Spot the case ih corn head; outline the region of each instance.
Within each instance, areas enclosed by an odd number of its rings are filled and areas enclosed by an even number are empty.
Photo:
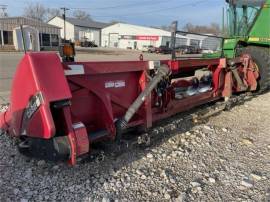
[[[9,135],[17,137],[22,141],[19,145],[20,150],[26,151],[34,156],[41,156],[51,159],[66,159],[72,164],[76,164],[76,157],[86,154],[91,152],[91,144],[98,141],[120,141],[123,134],[127,128],[141,126],[148,128],[157,121],[199,105],[226,97],[230,97],[233,93],[249,91],[254,91],[258,88],[259,71],[248,54],[228,61],[224,58],[216,59],[198,59],[150,61],[112,62],[61,62],[57,54],[51,53],[27,53],[20,63],[13,81],[9,107],[1,116],[0,123],[1,129],[6,131]]]
[[[253,39],[257,36],[256,41],[238,39],[229,47],[230,40],[226,39],[221,58],[205,59],[178,59],[174,57],[170,60],[156,61],[102,62],[74,62],[74,49],[64,45],[62,52],[62,61],[56,53],[27,53],[18,66],[13,82],[11,91],[10,104],[6,110],[0,114],[0,129],[20,140],[19,150],[30,155],[54,160],[59,159],[68,160],[73,166],[76,162],[76,158],[91,152],[91,145],[96,142],[103,141],[115,141],[121,144],[122,137],[128,129],[137,127],[150,128],[156,122],[178,113],[209,102],[229,98],[234,94],[245,92],[264,91],[270,87],[269,29],[265,29],[257,35],[251,34],[244,39]],[[256,18],[260,23],[269,13],[269,0],[267,0],[258,13]],[[242,9],[247,9],[247,4],[254,1],[242,1],[228,0],[236,13],[236,7],[243,5]],[[237,48],[248,50],[239,52]],[[173,37],[172,45],[175,45],[175,38]],[[233,53],[228,55],[228,51]],[[234,27],[236,31],[236,23]]]

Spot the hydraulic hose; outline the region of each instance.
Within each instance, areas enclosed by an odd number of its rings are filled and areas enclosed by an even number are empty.
[[[161,65],[158,69],[156,74],[152,80],[150,81],[146,87],[140,94],[128,109],[125,114],[123,118],[117,121],[116,125],[117,133],[117,139],[121,139],[121,135],[123,130],[127,127],[128,122],[131,120],[134,115],[138,110],[145,100],[146,98],[158,84],[165,76],[169,75],[170,71],[170,70],[167,65]]]

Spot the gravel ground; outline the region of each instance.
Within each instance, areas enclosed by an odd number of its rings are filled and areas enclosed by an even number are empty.
[[[269,117],[270,111],[270,93],[252,99],[244,104],[235,107],[229,111],[225,111],[204,121],[197,120],[189,121],[181,119],[181,114],[154,128],[153,132],[161,137],[161,141],[154,141],[147,147],[134,146],[124,153],[115,157],[105,151],[105,157],[103,161],[91,160],[80,161],[74,168],[62,163],[54,163],[31,159],[20,155],[16,149],[15,141],[4,135],[0,135],[0,201],[104,201],[227,201],[270,201],[270,121]]]

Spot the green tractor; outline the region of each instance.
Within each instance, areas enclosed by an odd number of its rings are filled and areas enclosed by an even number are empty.
[[[228,15],[227,13],[228,21],[228,37],[224,39],[222,51],[222,55],[228,58],[233,58],[245,53],[251,55],[258,68],[260,75],[259,90],[264,91],[270,88],[270,0],[225,0],[229,4]]]

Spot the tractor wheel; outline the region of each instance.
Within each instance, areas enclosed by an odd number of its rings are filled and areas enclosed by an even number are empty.
[[[249,54],[252,58],[255,63],[258,67],[260,77],[259,78],[258,87],[257,91],[260,93],[262,93],[270,89],[270,49],[265,47],[247,46],[249,47],[242,48],[237,50],[238,54],[236,55],[245,54]]]

